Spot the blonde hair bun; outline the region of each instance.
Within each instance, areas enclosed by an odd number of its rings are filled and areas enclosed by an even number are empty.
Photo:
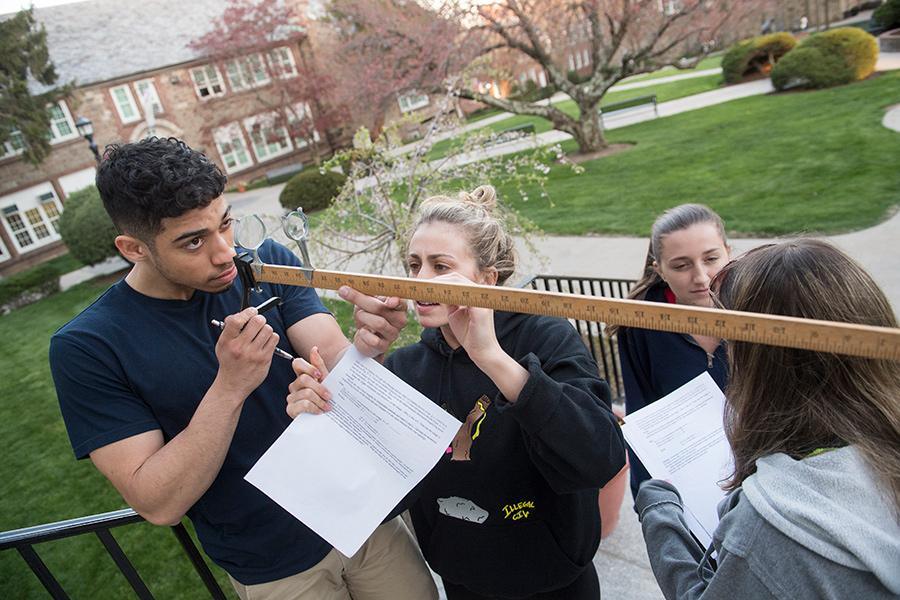
[[[463,202],[479,206],[487,212],[492,213],[497,204],[497,196],[495,188],[490,185],[482,185],[469,192],[461,192],[458,198]]]

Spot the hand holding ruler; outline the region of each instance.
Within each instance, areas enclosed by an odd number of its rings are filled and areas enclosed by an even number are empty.
[[[273,265],[256,262],[248,265],[255,281],[335,290],[346,285],[366,294],[376,296],[389,296],[454,305],[480,307],[503,311],[546,315],[648,329],[692,334],[840,354],[900,361],[900,329],[834,322],[670,304],[493,286],[447,283],[388,276],[360,274],[299,267]]]

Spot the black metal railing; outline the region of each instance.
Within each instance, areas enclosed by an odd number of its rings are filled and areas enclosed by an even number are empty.
[[[0,551],[16,549],[53,599],[66,600],[70,598],[35,550],[36,544],[93,533],[98,537],[119,570],[126,579],[138,598],[142,600],[153,600],[153,596],[113,535],[111,529],[145,521],[131,508],[120,510],[0,533]],[[225,600],[226,597],[185,527],[179,523],[171,528],[211,596],[214,600]]]
[[[599,368],[601,376],[608,382],[614,402],[621,402],[624,398],[624,390],[616,341],[605,334],[606,324],[601,322],[570,319],[590,351]],[[538,274],[529,277],[517,285],[522,288],[529,287],[536,290],[569,293],[584,295],[617,298],[626,298],[635,281],[631,280],[555,275]]]

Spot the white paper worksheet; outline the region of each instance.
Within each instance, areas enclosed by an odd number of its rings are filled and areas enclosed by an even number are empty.
[[[668,480],[679,490],[685,509],[685,515],[692,532],[707,548],[710,544],[718,523],[717,505],[726,495],[718,484],[730,475],[733,461],[731,450],[723,429],[724,395],[707,371],[703,373],[670,394],[633,413],[626,415],[622,430],[626,440],[653,478]]]
[[[432,468],[447,448],[461,423],[374,360],[364,357],[352,345],[323,382],[332,393],[333,409],[323,415],[303,414],[297,417],[247,474],[245,478],[346,556],[352,556],[393,508]]]

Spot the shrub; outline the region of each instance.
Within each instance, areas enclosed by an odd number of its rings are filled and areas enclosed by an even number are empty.
[[[747,39],[739,42],[730,48],[723,57],[722,62],[723,77],[728,84],[738,83],[749,75],[756,73],[765,73],[770,69],[797,44],[796,40],[790,33],[780,32]]]
[[[119,254],[113,242],[118,232],[104,208],[97,188],[93,185],[68,195],[59,223],[61,237],[74,257],[85,265],[92,265]]]
[[[291,178],[280,194],[279,199],[282,206],[290,210],[300,207],[307,213],[328,208],[342,188],[346,179],[345,175],[331,171],[320,172],[317,168],[299,173]]]
[[[59,279],[61,275],[77,269],[82,265],[69,254],[66,254],[0,280],[0,306],[4,307],[3,311],[28,303],[29,299],[23,296],[31,294],[35,299],[59,291]]]
[[[876,9],[871,18],[883,29],[888,30],[900,27],[900,0],[888,0]]]
[[[868,77],[874,70],[878,55],[877,42],[873,36],[858,28],[847,27],[830,30],[810,36],[776,65],[772,73],[773,86],[780,90],[792,87],[822,88],[845,84]]]
[[[778,90],[785,90],[793,87],[824,88],[843,84],[852,81],[852,72],[840,56],[826,54],[821,49],[812,47],[799,47],[784,57],[771,72],[771,79],[774,87]]]

